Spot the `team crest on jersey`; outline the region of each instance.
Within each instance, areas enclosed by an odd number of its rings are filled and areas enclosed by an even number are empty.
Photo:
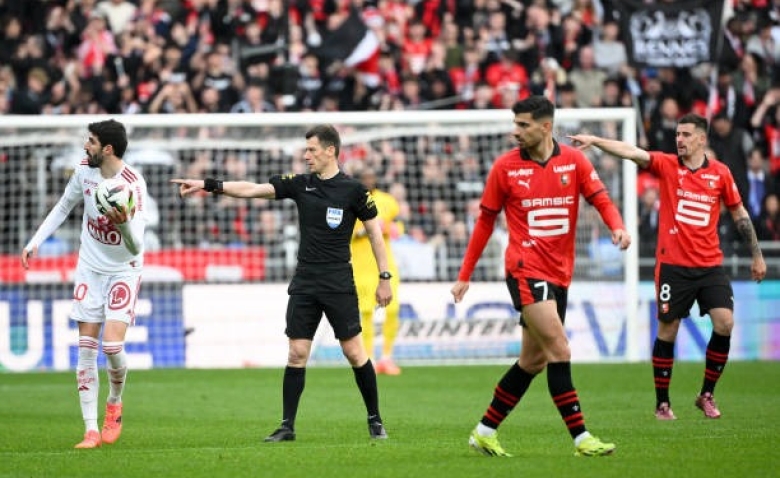
[[[340,208],[327,207],[326,218],[327,223],[331,229],[337,228],[342,222],[344,210]]]
[[[716,188],[716,184],[714,180],[709,180],[708,182],[708,186],[710,189],[714,189]]]
[[[570,177],[568,173],[567,174],[563,174],[560,176],[561,184],[564,186],[568,186],[570,182]]]

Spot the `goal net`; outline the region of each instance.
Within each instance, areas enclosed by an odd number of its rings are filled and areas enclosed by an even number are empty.
[[[342,134],[342,167],[348,174],[370,166],[377,174],[380,187],[400,202],[399,235],[391,241],[401,275],[401,322],[394,355],[399,362],[427,363],[499,360],[518,354],[520,333],[503,280],[503,251],[506,241],[506,225],[500,220],[473,277],[472,288],[463,303],[454,306],[448,291],[456,277],[475,218],[485,178],[495,157],[513,147],[511,110],[274,114],[268,115],[138,115],[118,117],[128,128],[130,143],[124,160],[140,169],[148,185],[148,219],[143,283],[135,326],[129,329],[126,347],[134,367],[227,367],[284,365],[286,359],[285,316],[287,283],[295,267],[298,233],[295,205],[288,201],[244,200],[204,194],[181,200],[171,177],[215,177],[265,182],[274,174],[307,172],[302,157],[305,131],[314,124],[333,123]],[[86,124],[107,117],[77,116],[23,117],[0,116],[0,172],[5,186],[0,193],[0,370],[73,369],[77,350],[77,330],[68,318],[82,213],[78,206],[53,236],[45,242],[27,272],[19,264],[19,253],[61,194],[75,165],[85,156]],[[636,246],[621,254],[609,241],[609,234],[593,207],[581,207],[576,249],[577,263],[566,323],[574,346],[581,340],[585,360],[632,360],[639,356],[637,325],[638,282]],[[629,109],[580,109],[556,111],[556,139],[565,143],[567,134],[588,132],[633,142],[635,131],[634,113]],[[588,153],[623,214],[632,237],[636,238],[636,171],[632,164],[592,152]],[[344,360],[326,322],[317,333],[312,363],[328,364]],[[377,351],[382,345],[382,325],[377,323]]]

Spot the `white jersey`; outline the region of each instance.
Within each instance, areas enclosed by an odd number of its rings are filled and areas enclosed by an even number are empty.
[[[128,221],[128,230],[139,250],[137,254],[132,254],[126,246],[125,240],[116,225],[112,224],[105,216],[99,213],[94,198],[96,188],[103,179],[99,168],[89,168],[86,158],[77,167],[59,201],[48,215],[26,247],[29,250],[45,241],[64,221],[79,201],[84,201],[84,211],[80,238],[79,265],[99,273],[112,274],[136,270],[140,270],[143,264],[143,239],[146,222],[145,213],[147,190],[145,180],[136,169],[126,164],[115,177],[128,183],[133,192],[136,210],[132,219]]]

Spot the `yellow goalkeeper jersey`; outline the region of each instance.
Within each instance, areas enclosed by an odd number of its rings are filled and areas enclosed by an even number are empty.
[[[399,204],[391,194],[375,189],[370,193],[374,200],[378,211],[378,218],[381,222],[390,272],[397,276],[397,266],[390,245],[390,239],[396,237],[402,233],[401,227],[395,220],[400,210]],[[369,238],[366,233],[362,223],[358,221],[353,232],[351,243],[352,263],[355,276],[362,275],[378,275],[377,267],[373,254]]]

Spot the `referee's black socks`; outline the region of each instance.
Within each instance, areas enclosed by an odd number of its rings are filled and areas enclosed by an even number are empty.
[[[288,365],[285,369],[283,383],[283,425],[294,430],[294,424],[297,414],[300,398],[304,389],[305,383],[306,368],[291,367]]]
[[[352,367],[356,382],[361,394],[369,417],[375,417],[379,418],[378,391],[376,375],[372,361],[369,359],[362,367]]]

